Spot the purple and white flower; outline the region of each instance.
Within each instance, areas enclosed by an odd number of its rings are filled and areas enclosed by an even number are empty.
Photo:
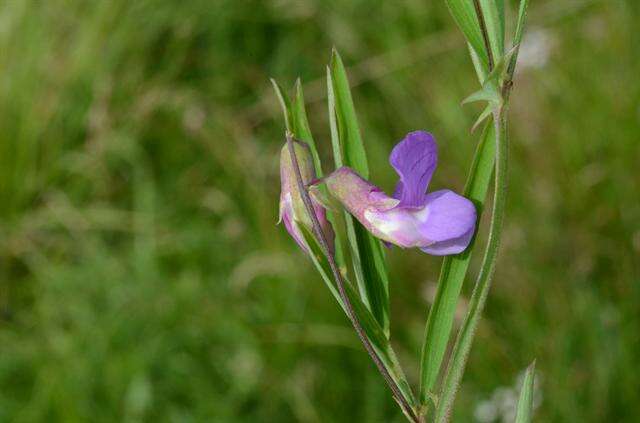
[[[308,214],[302,199],[296,179],[296,175],[287,144],[281,149],[280,164],[281,190],[279,209],[279,223],[283,222],[287,230],[297,243],[308,254],[309,249],[305,241],[300,225],[304,225],[311,233],[313,225],[311,218]],[[302,180],[305,186],[317,179],[310,150],[308,144],[293,140],[293,145]],[[330,252],[333,253],[334,233],[331,226],[326,217],[326,210],[311,196],[313,208],[329,246]]]
[[[476,222],[476,209],[472,202],[466,198],[446,189],[428,193],[426,191],[437,164],[437,148],[434,136],[421,130],[410,133],[393,148],[389,161],[400,177],[393,196],[389,197],[380,189],[363,178],[349,167],[343,167],[338,169],[324,179],[330,194],[345,206],[347,210],[375,236],[386,242],[405,248],[417,247],[427,253],[434,255],[458,254],[466,249],[474,234]]]

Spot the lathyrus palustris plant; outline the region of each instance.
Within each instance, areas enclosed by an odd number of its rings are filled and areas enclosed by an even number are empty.
[[[436,140],[425,131],[410,132],[391,152],[390,162],[400,177],[393,195],[387,195],[369,181],[369,169],[344,66],[335,50],[326,71],[331,139],[336,170],[325,177],[306,116],[302,88],[298,80],[291,100],[273,80],[274,86],[285,114],[286,142],[281,152],[281,179],[280,218],[291,235],[313,262],[327,286],[351,322],[365,349],[375,364],[405,416],[412,422],[447,421],[488,292],[499,246],[504,214],[507,177],[507,111],[519,46],[522,36],[528,0],[521,0],[510,51],[505,49],[505,23],[504,0],[445,0],[455,20],[465,37],[481,88],[463,102],[482,101],[487,105],[472,128],[483,126],[463,195],[446,190],[427,193],[427,187],[437,164]],[[415,395],[407,381],[390,343],[389,286],[382,243],[406,248],[416,247],[429,254],[445,256],[439,278],[437,294],[428,314],[422,351],[419,394]],[[479,217],[485,207],[485,198],[493,178],[494,188],[489,234],[481,266],[469,304],[469,311],[458,332],[448,362],[444,363],[445,350],[450,339],[455,309],[473,250]],[[531,417],[534,364],[527,369],[517,409],[516,422],[529,422]],[[338,206],[326,207],[330,201]]]

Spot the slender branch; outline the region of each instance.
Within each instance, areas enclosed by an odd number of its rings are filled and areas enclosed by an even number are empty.
[[[494,60],[491,47],[487,29],[482,9],[478,0],[473,1],[477,17],[479,21],[480,26],[486,51],[487,51],[488,59],[489,72],[493,71],[494,65]]]
[[[395,399],[408,417],[415,423],[419,423],[420,421],[413,409],[391,376],[366,335],[360,323],[357,318],[352,305],[346,293],[342,276],[336,263],[328,247],[328,242],[318,220],[313,208],[310,198],[303,181],[293,144],[293,138],[290,133],[287,133],[287,144],[294,170],[299,191],[308,214],[312,221],[313,231],[327,258],[332,272],[337,284],[340,296],[343,300],[348,317],[352,324],[366,351],[373,361],[389,387]]]

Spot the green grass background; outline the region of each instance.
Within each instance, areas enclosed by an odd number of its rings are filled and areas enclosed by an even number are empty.
[[[347,322],[320,279],[282,227],[276,227],[279,188],[278,153],[283,141],[283,121],[267,77],[290,86],[299,74],[304,82],[311,123],[327,170],[331,163],[323,74],[333,45],[339,49],[348,68],[374,181],[389,190],[395,178],[386,158],[392,146],[409,130],[430,129],[440,142],[440,164],[431,187],[462,189],[476,140],[468,131],[479,109],[459,103],[477,84],[463,41],[442,1],[327,0],[211,0],[153,1],[5,0],[0,3],[0,422],[204,422],[402,422],[402,417]],[[640,419],[640,45],[640,5],[634,0],[531,0],[528,35],[537,63],[522,61],[512,98],[509,199],[504,241],[492,289],[455,408],[454,421],[474,421],[474,410],[502,387],[512,387],[520,371],[536,357],[540,386],[537,422],[634,422]],[[441,260],[416,251],[390,250],[393,343],[415,384],[424,325]],[[470,272],[477,272],[477,253]]]

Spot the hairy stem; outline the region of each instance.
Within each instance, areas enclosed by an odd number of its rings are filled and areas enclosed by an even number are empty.
[[[313,232],[323,250],[326,256],[337,285],[340,296],[345,306],[347,315],[366,351],[369,355],[381,374],[392,392],[394,398],[398,403],[403,411],[410,420],[415,423],[421,423],[415,412],[386,368],[369,340],[356,316],[354,309],[346,293],[344,285],[344,280],[334,259],[328,247],[328,242],[316,216],[309,195],[303,182],[299,166],[293,145],[293,139],[291,134],[287,132],[287,145],[291,158],[299,191],[308,214],[311,219]]]
[[[501,239],[506,202],[507,182],[507,153],[508,143],[506,135],[506,116],[504,107],[494,111],[494,122],[496,133],[495,189],[493,201],[493,210],[489,232],[489,236],[479,275],[474,288],[469,305],[469,311],[457,336],[451,358],[445,374],[443,385],[445,389],[440,396],[435,419],[436,422],[444,422],[448,421],[456,392],[462,378],[474,336],[486,301],[494,271]]]

